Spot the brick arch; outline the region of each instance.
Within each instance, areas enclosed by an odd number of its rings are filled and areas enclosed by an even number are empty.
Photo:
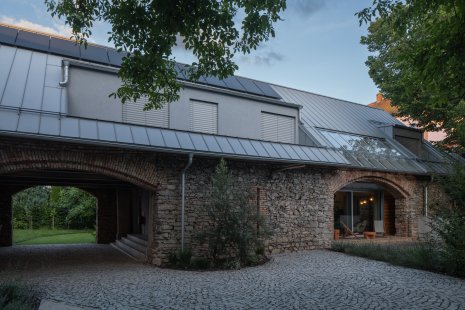
[[[0,174],[12,174],[19,172],[30,170],[67,170],[89,172],[103,175],[127,182],[148,190],[156,190],[160,181],[159,180],[158,170],[155,164],[155,158],[149,154],[139,153],[134,153],[128,154],[123,152],[110,149],[100,150],[88,147],[84,148],[71,145],[53,145],[49,144],[45,145],[29,144],[23,143],[14,145],[5,143],[0,150]]]
[[[158,183],[153,183],[149,180],[147,180],[140,176],[127,173],[124,169],[122,170],[115,168],[93,164],[91,163],[75,162],[61,161],[57,162],[35,161],[27,161],[26,163],[16,162],[3,165],[0,169],[0,174],[20,172],[31,170],[64,170],[88,172],[99,174],[121,180],[149,190],[156,190]]]
[[[332,177],[331,188],[333,193],[350,184],[356,182],[367,182],[381,185],[397,199],[405,199],[412,196],[412,187],[411,180],[405,176],[374,172],[360,171],[342,171]]]

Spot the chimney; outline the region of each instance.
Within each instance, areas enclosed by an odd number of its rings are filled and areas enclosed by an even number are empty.
[[[379,91],[376,96],[376,101],[379,102],[383,100],[384,100],[384,99],[381,93]]]

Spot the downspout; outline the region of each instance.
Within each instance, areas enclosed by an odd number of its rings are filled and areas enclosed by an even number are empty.
[[[188,170],[192,163],[193,158],[193,154],[189,152],[188,162],[186,166],[182,171],[181,178],[182,183],[181,204],[181,251],[184,252],[184,247],[185,243],[184,239],[185,223],[185,181],[186,171]]]
[[[61,87],[65,87],[68,84],[69,80],[69,61],[64,60],[63,62],[64,70],[64,77],[63,81],[60,81],[59,84]]]

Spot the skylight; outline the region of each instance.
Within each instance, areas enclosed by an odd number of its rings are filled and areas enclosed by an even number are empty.
[[[390,157],[399,157],[402,155],[383,139],[371,137],[349,134],[337,132],[328,131],[324,130],[320,130],[324,137],[336,148],[340,150],[368,154]]]

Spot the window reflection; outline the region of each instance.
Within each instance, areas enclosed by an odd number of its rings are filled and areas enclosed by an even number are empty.
[[[333,132],[322,130],[320,132],[324,135],[333,146],[341,150],[350,151],[358,153],[367,154],[371,154],[389,157],[398,157],[402,155],[399,152],[388,144],[386,142],[384,139],[340,133]]]

